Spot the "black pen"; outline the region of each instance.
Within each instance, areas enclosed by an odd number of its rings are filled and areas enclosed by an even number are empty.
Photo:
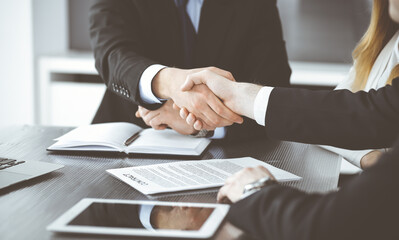
[[[124,142],[125,146],[128,146],[133,142],[139,137],[140,132],[137,132],[130,137]]]

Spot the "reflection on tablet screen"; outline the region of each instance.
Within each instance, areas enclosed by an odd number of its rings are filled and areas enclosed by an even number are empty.
[[[153,230],[162,229],[185,230],[199,230],[214,210],[214,208],[167,206],[142,204],[144,205],[130,204],[96,203],[93,203],[67,225],[88,226],[93,226],[119,228],[129,228]]]

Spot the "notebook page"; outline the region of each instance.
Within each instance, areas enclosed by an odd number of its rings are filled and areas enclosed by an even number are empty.
[[[182,150],[187,149],[194,150],[202,142],[201,138],[195,138],[191,136],[182,135],[170,129],[160,130],[149,129],[145,129],[140,133],[140,137],[131,144],[128,149],[138,149],[149,150],[147,149],[161,150],[163,149],[168,152],[181,149]]]
[[[54,139],[60,141],[57,143],[62,143],[67,145],[71,145],[72,143],[77,146],[82,145],[86,145],[89,143],[94,143],[98,144],[107,143],[103,145],[110,145],[115,146],[119,148],[124,144],[125,140],[132,136],[135,133],[141,130],[141,128],[131,123],[116,122],[114,123],[109,123],[95,124],[83,126],[79,127],[56,139]]]

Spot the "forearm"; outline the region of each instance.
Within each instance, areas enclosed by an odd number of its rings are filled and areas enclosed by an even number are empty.
[[[231,82],[230,84],[233,86],[231,89],[227,89],[224,91],[232,91],[226,95],[227,97],[223,99],[226,106],[235,112],[239,114],[247,117],[254,120],[254,106],[255,100],[258,94],[262,87],[262,86],[254,84],[246,83]]]
[[[137,10],[123,1],[114,1],[98,0],[93,3],[90,12],[90,35],[96,62],[96,67],[100,75],[106,84],[109,90],[126,99],[140,105],[145,105],[140,99],[138,86],[140,78],[145,69],[157,62],[143,56],[143,48],[140,37],[140,29]]]
[[[364,92],[351,93],[349,90],[329,91],[314,91],[302,89],[275,88],[271,93],[265,120],[269,136],[276,139],[316,144],[323,144],[352,149],[382,148],[391,146],[399,130],[398,124],[399,120],[398,116],[399,88],[399,83],[394,80],[393,85],[382,88],[377,91],[372,90],[368,93]]]
[[[307,227],[303,220],[305,211],[309,210],[311,205],[315,202],[311,197],[318,199],[320,196],[309,196],[295,189],[278,185],[273,186],[269,186],[258,192],[232,205],[227,218],[227,220],[257,239],[264,239],[283,240],[288,239],[305,240],[311,240],[309,232],[312,227],[310,226]],[[299,209],[295,204],[300,205]],[[313,213],[310,210],[307,214]]]
[[[152,83],[152,87],[154,95],[159,98],[164,99],[169,99],[173,97],[173,93],[176,91],[180,90],[180,88],[183,83],[178,81],[180,79],[185,79],[182,74],[187,74],[187,70],[172,68],[165,68],[158,72],[158,73],[155,77]]]
[[[228,220],[251,235],[261,239],[271,239],[275,240],[292,239],[303,240],[322,239],[393,239],[399,235],[395,222],[399,208],[397,204],[399,197],[398,191],[399,187],[399,178],[397,172],[399,168],[399,149],[386,155],[373,167],[365,171],[338,191],[323,195],[315,194],[308,194],[288,187],[276,185],[267,187],[259,192],[234,204],[229,213]]]

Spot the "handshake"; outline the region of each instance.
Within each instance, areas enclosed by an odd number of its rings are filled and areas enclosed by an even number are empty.
[[[167,99],[166,103],[159,109],[152,111],[146,109],[140,106],[135,117],[142,118],[147,125],[155,129],[162,130],[169,127],[180,133],[185,135],[194,134],[202,129],[213,130],[218,127],[222,127],[229,126],[235,123],[243,123],[243,116],[254,119],[254,114],[253,107],[256,96],[262,86],[246,83],[237,83],[230,72],[214,67],[186,70],[172,68],[164,68],[154,78],[152,84],[152,88],[154,95],[161,99]]]

